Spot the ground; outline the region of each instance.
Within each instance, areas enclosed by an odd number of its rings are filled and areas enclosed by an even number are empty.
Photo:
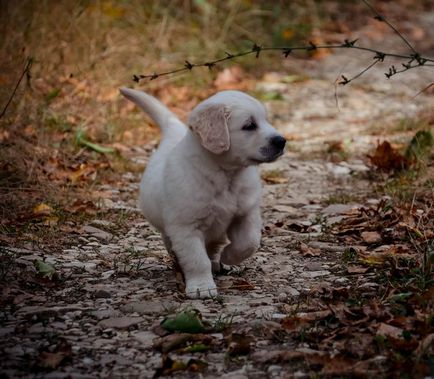
[[[102,194],[98,214],[111,214],[108,218],[89,217],[80,225],[65,225],[55,247],[39,248],[37,244],[2,246],[2,305],[0,333],[1,377],[82,378],[106,377],[121,378],[150,378],[158,376],[222,378],[387,377],[428,377],[433,374],[432,346],[434,338],[432,326],[433,296],[430,266],[422,258],[433,249],[432,218],[433,183],[416,188],[410,210],[400,207],[390,187],[389,174],[379,172],[367,155],[373,154],[378,143],[388,139],[395,146],[405,146],[419,128],[433,128],[433,91],[414,96],[432,80],[432,70],[414,70],[387,81],[381,69],[369,72],[357,83],[340,88],[336,97],[332,65],[347,64],[356,74],[366,63],[348,53],[309,63],[298,63],[297,75],[267,74],[249,90],[265,101],[272,124],[289,139],[287,151],[278,162],[261,166],[263,182],[263,236],[259,251],[241,266],[228,268],[216,278],[220,296],[207,300],[187,300],[182,292],[159,234],[142,217],[136,206],[140,172],[125,170],[121,179],[92,189]],[[124,157],[135,165],[145,165],[155,144],[123,150]],[[198,325],[197,331],[179,324],[170,332],[161,326],[162,320],[182,314]],[[431,159],[425,168],[423,183],[429,183],[433,168]]]

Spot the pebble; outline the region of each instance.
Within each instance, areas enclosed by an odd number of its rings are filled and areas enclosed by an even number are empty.
[[[301,276],[308,278],[314,278],[326,276],[330,275],[330,271],[325,270],[322,270],[318,271],[309,271],[301,273]]]
[[[117,329],[127,329],[133,326],[135,326],[145,320],[141,317],[131,317],[126,316],[122,317],[118,317],[105,319],[99,322],[100,327],[106,329],[102,332],[107,333],[107,330],[110,330],[110,328]]]

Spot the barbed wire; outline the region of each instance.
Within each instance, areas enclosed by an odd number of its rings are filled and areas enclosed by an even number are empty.
[[[345,85],[350,83],[360,77],[380,62],[384,62],[386,58],[395,58],[404,60],[398,68],[394,65],[389,66],[388,71],[384,73],[388,80],[393,76],[420,67],[434,67],[434,58],[422,56],[402,34],[381,14],[366,0],[361,0],[374,14],[373,18],[380,22],[384,22],[396,34],[400,37],[411,51],[409,54],[402,54],[391,52],[387,52],[363,46],[357,45],[358,39],[351,40],[346,38],[342,44],[325,44],[319,45],[309,41],[308,45],[300,46],[286,46],[282,47],[270,46],[261,46],[254,43],[251,49],[236,53],[225,52],[226,56],[217,59],[199,63],[193,63],[186,60],[183,66],[170,71],[160,72],[155,72],[151,74],[141,75],[133,74],[133,80],[138,83],[142,80],[154,80],[162,77],[193,70],[193,69],[203,67],[211,70],[218,64],[227,61],[234,60],[243,56],[254,55],[259,59],[261,52],[279,51],[286,58],[290,56],[294,51],[304,51],[308,52],[323,49],[327,49],[331,50],[338,49],[351,49],[373,53],[373,62],[360,72],[350,78],[342,74],[338,84]]]

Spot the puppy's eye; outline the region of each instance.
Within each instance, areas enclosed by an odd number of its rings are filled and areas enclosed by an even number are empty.
[[[242,130],[253,131],[253,130],[257,129],[257,125],[254,121],[250,121],[250,122],[243,126],[242,129]]]

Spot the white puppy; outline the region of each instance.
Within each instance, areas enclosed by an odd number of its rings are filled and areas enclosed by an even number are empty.
[[[282,155],[286,140],[266,121],[266,109],[259,101],[244,93],[237,91],[226,91],[220,92],[199,104],[191,113],[188,122],[189,129],[179,119],[154,97],[133,89],[121,88],[121,93],[140,107],[157,123],[162,132],[161,143],[149,162],[142,178],[140,189],[140,207],[147,220],[161,232],[167,250],[175,253],[185,278],[187,296],[191,298],[204,298],[218,295],[211,271],[220,269],[220,262],[230,265],[237,264],[252,255],[259,247],[261,235],[260,199],[261,193],[260,177],[256,166],[260,163],[273,161]]]

